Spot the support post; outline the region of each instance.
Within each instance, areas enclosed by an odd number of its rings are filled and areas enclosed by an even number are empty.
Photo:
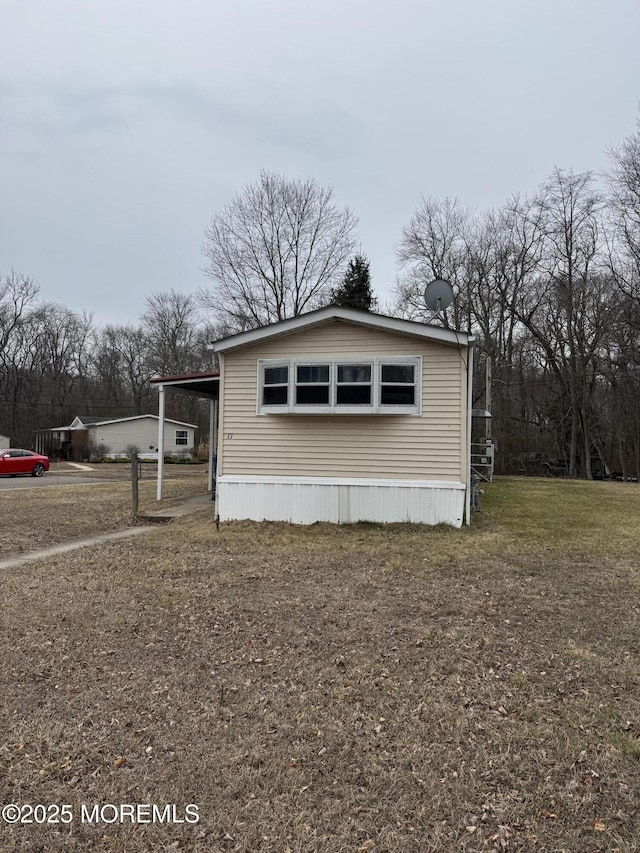
[[[164,465],[164,442],[165,398],[165,393],[164,384],[159,384],[159,409],[158,432],[158,457],[157,480],[157,501],[162,500]]]
[[[214,461],[215,457],[216,427],[217,408],[215,399],[210,399],[209,412],[209,427],[209,483],[213,500],[215,497],[215,478],[216,474]]]
[[[473,392],[473,356],[474,352],[473,343],[469,342],[467,353],[467,416],[466,420],[467,428],[466,442],[467,442],[466,454],[467,458],[466,463],[467,473],[465,508],[466,524],[470,526],[471,520],[471,501],[472,481],[471,458],[472,420]]]
[[[138,454],[136,450],[131,453],[131,478],[132,500],[132,513],[134,520],[138,514],[138,487],[139,471]]]

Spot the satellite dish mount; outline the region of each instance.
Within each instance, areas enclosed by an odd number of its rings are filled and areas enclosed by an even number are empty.
[[[454,296],[452,287],[450,283],[443,279],[435,279],[426,286],[424,293],[424,300],[427,307],[436,314],[446,309],[453,301]]]

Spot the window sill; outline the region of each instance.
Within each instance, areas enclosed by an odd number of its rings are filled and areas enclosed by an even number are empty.
[[[382,416],[389,415],[418,416],[422,413],[416,407],[407,407],[389,406],[379,407],[355,406],[325,407],[318,406],[282,407],[269,407],[263,406],[257,414],[261,416],[268,415],[300,415],[315,416],[319,415],[326,416]]]

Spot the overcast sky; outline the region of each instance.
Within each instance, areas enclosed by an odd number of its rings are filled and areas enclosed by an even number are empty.
[[[201,243],[209,218],[264,169],[297,178],[310,177],[333,187],[338,204],[349,206],[359,218],[361,249],[370,259],[374,289],[384,300],[396,278],[395,244],[422,196],[454,196],[479,209],[502,203],[511,193],[532,191],[557,166],[578,171],[604,169],[607,149],[635,131],[640,93],[640,2],[634,0],[262,0],[1,0],[0,15],[0,270],[19,269],[40,283],[43,298],[93,313],[96,323],[136,321],[149,294],[171,288],[192,293],[203,285]]]

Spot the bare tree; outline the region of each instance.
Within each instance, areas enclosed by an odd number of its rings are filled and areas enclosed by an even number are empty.
[[[612,239],[611,265],[617,280],[624,291],[636,299],[640,299],[640,118],[637,131],[620,145],[611,149],[609,153],[611,164],[611,168],[607,176],[609,191],[609,204]]]
[[[0,388],[1,410],[11,435],[22,443],[29,443],[34,430],[64,417],[85,398],[87,389],[87,370],[92,339],[91,318],[78,315],[62,306],[52,303],[33,302],[26,307],[11,333],[2,352],[2,368],[0,372]]]
[[[466,285],[467,240],[466,234],[471,218],[471,211],[463,206],[459,200],[446,198],[442,201],[431,198],[424,199],[403,231],[397,250],[397,257],[403,272],[395,288],[395,311],[410,319],[426,319],[427,311],[424,302],[423,295],[426,284],[433,279],[444,279],[450,282],[456,294],[456,300],[450,310],[453,325],[458,328],[469,325],[469,317],[465,307]],[[444,325],[449,325],[447,313],[443,312]]]
[[[540,260],[526,286],[521,288],[512,306],[515,316],[531,336],[541,354],[543,368],[553,373],[565,390],[567,421],[569,425],[568,452],[569,473],[578,474],[579,465],[584,476],[591,479],[591,460],[593,449],[592,399],[599,373],[607,324],[607,315],[616,309],[608,297],[610,288],[602,272],[600,221],[602,200],[590,172],[577,174],[557,169],[537,193],[529,212],[542,238]]]
[[[93,374],[100,390],[100,399],[96,406],[96,411],[107,414],[144,413],[153,405],[149,381],[155,372],[151,357],[147,335],[140,325],[127,324],[122,326],[108,325],[99,333],[93,356]]]
[[[192,370],[203,369],[198,328],[201,319],[196,298],[191,295],[172,290],[153,294],[146,299],[146,309],[142,317],[142,326],[146,336],[150,361],[157,373],[163,375],[185,373]]]
[[[205,290],[203,296],[219,320],[236,330],[245,330],[298,315],[329,301],[331,288],[336,283],[353,249],[357,218],[346,208],[339,209],[334,202],[332,190],[311,180],[293,180],[280,175],[262,172],[257,182],[248,186],[220,212],[215,214],[205,230],[203,253],[209,262],[204,271],[213,282],[213,291]]]
[[[617,448],[623,478],[630,472],[640,478],[640,432],[638,428],[640,409],[638,402],[640,386],[640,117],[636,132],[609,151],[611,167],[606,177],[608,185],[608,258],[610,271],[621,292],[622,302],[618,325],[613,331],[611,344],[608,375],[610,398],[606,407],[612,414],[610,421],[611,432],[617,435]]]
[[[12,269],[9,273],[0,278],[0,359],[2,358],[12,334],[19,325],[37,298],[40,289],[31,278]]]
[[[397,256],[407,273],[398,288],[396,310],[408,317],[425,318],[422,292],[430,278],[445,278],[452,282],[457,299],[450,312],[454,325],[475,331],[481,364],[483,354],[494,361],[494,393],[492,406],[498,443],[512,451],[524,435],[545,434],[566,458],[571,473],[591,477],[591,456],[598,439],[598,416],[595,401],[604,366],[608,332],[617,314],[619,301],[611,296],[609,281],[603,272],[600,227],[602,200],[590,173],[576,174],[558,169],[532,198],[515,197],[500,209],[476,217],[456,200],[425,200],[404,229]],[[478,375],[478,390],[485,383]]]

